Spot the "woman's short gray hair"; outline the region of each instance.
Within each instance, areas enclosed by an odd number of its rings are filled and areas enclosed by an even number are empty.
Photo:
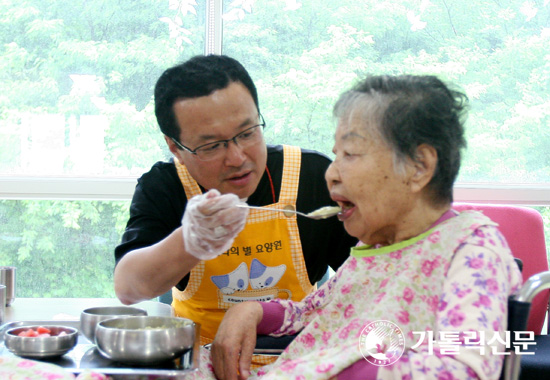
[[[434,201],[438,203],[453,202],[452,192],[454,183],[459,171],[461,160],[461,151],[466,145],[463,122],[468,103],[467,96],[462,92],[451,89],[435,76],[400,75],[402,76],[370,76],[340,96],[334,107],[334,116],[340,120],[359,117],[367,124],[373,125],[380,136],[394,152],[394,167],[397,173],[401,173],[408,159],[415,160],[416,148],[422,144],[428,144],[437,150],[438,163],[433,177],[428,185],[428,189],[433,193]]]

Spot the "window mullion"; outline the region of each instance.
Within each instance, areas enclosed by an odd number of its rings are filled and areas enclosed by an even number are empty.
[[[206,9],[206,21],[205,30],[206,34],[205,39],[205,55],[212,54],[222,54],[222,31],[223,25],[222,20],[223,0],[207,0]]]

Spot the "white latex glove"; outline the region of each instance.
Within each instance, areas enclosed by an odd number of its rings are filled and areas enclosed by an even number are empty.
[[[236,194],[227,194],[221,195],[218,190],[212,189],[204,194],[193,197],[188,202],[182,221],[182,227],[185,249],[192,255],[201,260],[209,260],[214,258],[225,252],[232,246],[234,239],[238,234],[244,228],[248,214],[248,208],[234,207],[241,202]]]

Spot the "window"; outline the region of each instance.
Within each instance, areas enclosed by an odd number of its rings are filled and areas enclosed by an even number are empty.
[[[330,154],[334,123],[330,114],[335,98],[364,73],[430,73],[461,86],[471,98],[472,107],[467,125],[468,145],[455,194],[456,200],[550,206],[550,98],[549,29],[550,1],[410,1],[246,0],[202,1],[186,0],[56,1],[28,0],[24,2],[9,0],[0,4],[0,84],[0,263],[19,266],[19,296],[114,296],[110,284],[114,262],[112,251],[120,239],[136,177],[170,155],[154,119],[152,97],[153,85],[163,69],[204,51],[228,54],[243,62],[257,84],[269,144],[287,142]],[[78,292],[64,272],[67,268],[86,288]],[[547,221],[550,212],[546,207],[540,209]]]
[[[157,78],[168,65],[204,51],[205,7],[192,1],[143,0],[101,1],[51,1],[33,0],[21,2],[8,0],[0,4],[1,73],[0,122],[0,264],[17,266],[18,297],[47,296],[112,297],[113,248],[119,242],[128,214],[128,205],[137,176],[147,170],[156,161],[167,158],[169,153],[157,126],[152,109],[152,91]]]

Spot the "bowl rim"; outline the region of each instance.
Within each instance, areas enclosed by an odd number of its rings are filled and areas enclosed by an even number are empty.
[[[49,324],[42,324],[38,325],[29,325],[14,327],[10,328],[4,332],[4,341],[7,337],[20,338],[28,338],[41,339],[56,338],[61,339],[65,337],[71,337],[75,335],[78,335],[79,331],[77,328],[63,325]],[[28,337],[20,336],[14,333],[14,331],[18,330],[22,331],[32,329],[37,329],[38,327],[51,328],[61,328],[67,330],[67,335],[61,336],[56,335],[47,337],[41,336],[43,337]]]
[[[144,331],[165,330],[187,328],[191,325],[194,329],[196,327],[196,323],[192,320],[188,318],[173,316],[161,316],[139,315],[131,315],[127,316],[118,316],[101,321],[97,323],[96,330],[100,328],[112,330],[137,331]],[[139,319],[162,320],[176,321],[181,320],[188,322],[181,326],[154,327],[150,327],[146,329],[124,328],[122,327],[106,326],[107,323],[113,323],[112,320],[135,320]]]
[[[97,306],[86,308],[81,311],[81,319],[83,315],[98,316],[115,316],[122,315],[120,316],[144,315],[148,315],[147,310],[138,307],[121,305],[117,306],[109,305],[111,306]],[[113,310],[120,310],[124,309],[130,311],[136,312],[141,314],[122,314],[118,312],[117,313],[107,314],[103,313],[99,313],[93,312],[98,309]]]

